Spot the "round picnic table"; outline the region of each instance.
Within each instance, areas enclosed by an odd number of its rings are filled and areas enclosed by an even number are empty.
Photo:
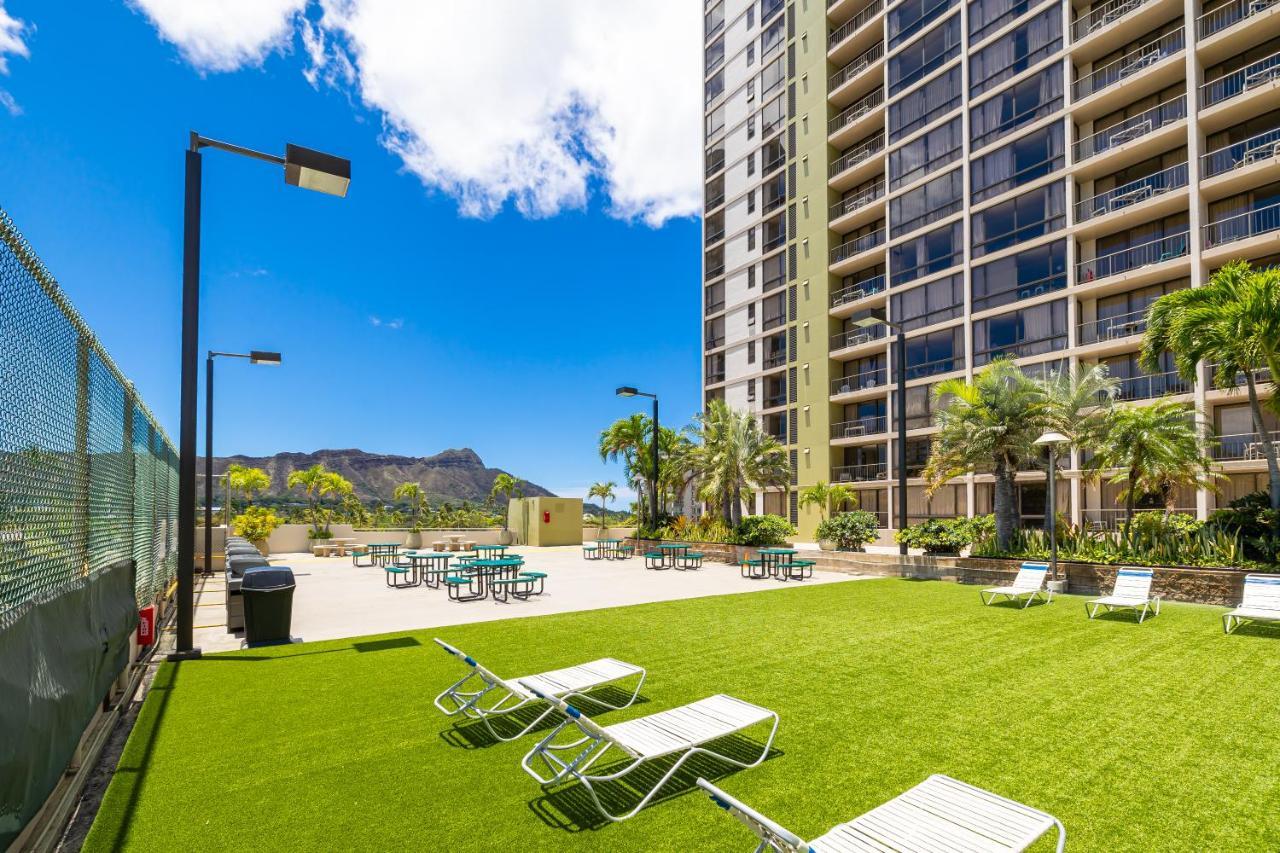
[[[483,598],[492,591],[490,581],[495,578],[516,576],[520,567],[524,565],[523,559],[519,557],[500,557],[502,558],[473,560],[460,569],[464,574],[474,577],[477,582],[477,589],[476,598]]]
[[[382,543],[370,543],[368,546],[371,558],[376,565],[381,566],[385,566],[388,561],[394,559],[397,555],[401,547],[401,543],[395,542],[384,542]]]
[[[686,543],[664,543],[657,546],[659,551],[663,553],[664,563],[666,566],[668,558],[670,567],[674,568],[676,564],[677,559],[685,554],[689,551],[690,545]]]
[[[398,556],[408,560],[414,573],[414,579],[423,583],[430,588],[438,588],[443,577],[449,573],[448,564],[452,554],[445,552],[438,552],[427,550],[408,550],[401,552]]]
[[[502,558],[508,546],[499,544],[478,544],[473,547],[478,556],[485,558]]]
[[[623,539],[609,538],[603,538],[595,540],[597,544],[601,547],[602,555],[605,559],[614,559],[617,555],[618,546],[622,543]]]
[[[788,562],[799,552],[795,549],[777,548],[764,548],[759,550],[760,557],[763,562],[763,566],[770,574],[777,575],[779,571],[780,566]]]

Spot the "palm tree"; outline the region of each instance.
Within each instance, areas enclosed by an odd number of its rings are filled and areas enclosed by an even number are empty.
[[[624,474],[643,508],[646,503],[643,499],[646,490],[645,475],[647,464],[639,460],[646,458],[650,443],[651,419],[641,414],[637,413],[618,420],[602,431],[599,440],[599,452],[602,461],[622,461]]]
[[[1080,364],[1074,372],[1058,372],[1041,381],[1045,396],[1045,428],[1055,430],[1073,438],[1073,445],[1080,449],[1091,445],[1089,440],[1106,422],[1108,413],[1114,402],[1120,387],[1119,381],[1110,375],[1107,364]]]
[[[229,479],[228,485],[230,490],[241,493],[245,497],[246,506],[252,505],[252,501],[255,494],[259,494],[267,490],[271,483],[270,477],[264,469],[236,464],[230,464],[227,469],[226,473]]]
[[[587,498],[599,498],[601,502],[600,525],[601,530],[608,528],[607,515],[607,503],[615,498],[615,491],[616,483],[609,481],[607,482],[597,482],[591,485],[587,494]]]
[[[1125,485],[1121,495],[1125,501],[1126,526],[1133,521],[1137,500],[1145,495],[1160,495],[1168,513],[1175,508],[1177,490],[1183,486],[1214,488],[1215,474],[1201,444],[1192,409],[1171,400],[1161,400],[1146,406],[1118,407],[1110,412],[1105,427],[1097,433],[1101,440],[1094,448],[1095,454],[1083,467],[1092,480],[1106,476],[1109,483]]]
[[[1237,376],[1243,374],[1253,421],[1268,467],[1270,507],[1280,510],[1280,470],[1275,445],[1269,438],[1258,393],[1256,372],[1269,368],[1272,382],[1280,378],[1280,271],[1273,269],[1253,271],[1247,262],[1237,260],[1221,268],[1204,287],[1180,290],[1158,298],[1149,308],[1140,364],[1148,371],[1158,370],[1160,357],[1166,351],[1171,351],[1178,374],[1187,381],[1194,381],[1199,362],[1215,363],[1215,383],[1220,389],[1235,390]],[[1280,411],[1280,400],[1273,398],[1268,405]]]
[[[489,496],[489,501],[495,504],[498,497],[503,496],[508,502],[512,499],[521,497],[523,493],[518,479],[508,473],[502,472],[495,477]],[[502,530],[508,530],[508,513],[505,508],[501,510]],[[463,511],[471,510],[464,501]]]
[[[751,498],[756,488],[787,483],[790,477],[790,468],[785,449],[761,427],[759,420],[749,412],[733,410],[724,401],[719,399],[710,401],[706,411],[696,419],[694,429],[701,439],[701,447],[690,456],[701,482],[699,493],[700,500],[719,506],[726,525],[736,528],[741,521],[743,502]]]
[[[393,499],[407,502],[410,506],[412,522],[412,531],[417,532],[421,530],[423,517],[428,508],[427,495],[418,482],[405,482],[396,487],[393,493]]]
[[[846,484],[829,484],[824,481],[820,481],[802,490],[799,494],[799,506],[804,507],[815,505],[819,508],[820,521],[825,521],[829,512],[833,513],[840,507],[848,503],[857,503],[857,497],[855,491]]]
[[[1039,458],[1039,448],[1034,444],[1048,422],[1045,385],[1027,376],[1011,360],[997,359],[976,374],[971,382],[959,378],[942,381],[934,389],[935,401],[950,395],[951,399],[937,414],[939,432],[932,437],[930,456],[923,472],[929,495],[954,477],[973,471],[994,474],[994,510],[998,548],[1007,549],[1020,522],[1015,487],[1016,471],[1025,463]]]
[[[321,500],[328,495],[346,496],[355,493],[352,484],[338,473],[328,470],[321,462],[303,471],[294,471],[289,474],[287,481],[288,488],[302,488],[308,499],[308,513],[314,534],[319,534],[328,528],[329,516],[322,511]]]

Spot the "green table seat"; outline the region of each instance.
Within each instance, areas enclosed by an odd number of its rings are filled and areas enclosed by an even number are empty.
[[[405,588],[417,586],[420,582],[416,572],[412,567],[393,564],[385,564],[384,568],[386,585],[390,588]]]
[[[591,560],[599,560],[603,556],[599,545],[591,543],[584,543],[582,546],[584,559]]]
[[[760,579],[768,577],[770,573],[769,565],[763,559],[748,559],[742,561],[740,568],[742,577],[750,579]]]
[[[658,551],[651,551],[644,554],[645,566],[648,569],[660,569],[665,568],[666,555]]]
[[[507,601],[509,596],[525,600],[532,596],[540,593],[541,589],[535,592],[534,587],[535,581],[540,587],[544,580],[521,575],[515,577],[498,579],[490,581],[495,601]]]
[[[686,569],[696,569],[702,566],[704,558],[703,554],[695,552],[685,552],[679,556],[680,567]]]
[[[792,559],[789,563],[782,563],[779,568],[784,579],[795,580],[804,580],[813,576],[813,571],[817,561],[805,559],[797,560]]]

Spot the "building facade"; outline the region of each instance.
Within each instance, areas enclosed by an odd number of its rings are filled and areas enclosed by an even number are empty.
[[[1150,374],[1137,365],[1147,306],[1165,292],[1201,285],[1228,260],[1280,263],[1280,4],[1272,0],[1112,0],[1095,4],[1028,0],[709,0],[705,7],[706,173],[704,283],[704,395],[753,412],[790,451],[794,488],[756,496],[756,510],[788,515],[810,536],[818,514],[798,508],[795,490],[821,480],[849,483],[886,528],[895,528],[898,447],[892,333],[856,321],[883,316],[906,329],[908,521],[991,512],[991,477],[964,477],[926,497],[920,474],[934,429],[932,386],[946,377],[968,377],[999,356],[1013,357],[1029,373],[1042,374],[1103,362],[1120,381],[1122,403],[1136,406],[1170,394],[1195,406],[1221,440],[1212,451],[1225,476],[1220,493],[1190,491],[1177,497],[1180,509],[1199,514],[1267,484],[1261,441],[1280,439],[1280,421],[1257,436],[1243,391],[1216,391],[1210,364],[1189,384],[1167,362]],[[1058,508],[1082,524],[1110,527],[1122,513],[1115,486],[1083,482],[1073,457],[1059,482]],[[1019,474],[1019,509],[1030,524],[1045,517],[1044,471]]]

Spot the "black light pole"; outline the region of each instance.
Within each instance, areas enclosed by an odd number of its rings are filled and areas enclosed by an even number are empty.
[[[624,386],[616,389],[616,395],[622,397],[648,397],[652,399],[653,417],[653,430],[651,444],[652,477],[650,483],[650,524],[656,527],[658,519],[658,496],[659,458],[659,407],[657,395],[638,391],[635,387]]]
[[[1051,554],[1051,575],[1057,581],[1058,573],[1056,531],[1056,453],[1058,444],[1071,441],[1068,437],[1056,431],[1050,431],[1045,433],[1035,441],[1036,445],[1047,446],[1049,451],[1049,465],[1047,475],[1047,520],[1046,529],[1050,540]]]
[[[348,160],[291,144],[287,145],[284,157],[273,155],[203,137],[192,130],[185,161],[184,234],[179,462],[177,639],[175,652],[168,656],[170,660],[198,658],[201,651],[193,647],[194,565],[196,506],[197,397],[198,385],[200,221],[201,217],[202,149],[213,148],[283,166],[287,184],[345,197],[350,180],[350,164]]]
[[[212,575],[212,521],[213,477],[212,471],[213,445],[214,357],[225,357],[247,359],[253,364],[277,365],[281,364],[281,355],[277,352],[255,351],[245,354],[213,351],[209,351],[206,359],[205,442],[205,530],[203,575],[208,576]],[[227,490],[228,499],[224,506],[224,525],[230,530],[229,503],[230,484],[228,477]]]
[[[905,528],[907,519],[906,428],[906,340],[905,333],[901,325],[884,318],[872,316],[854,321],[854,325],[864,328],[869,328],[879,325],[884,325],[896,333],[895,351],[897,366],[897,410],[896,414],[898,450],[896,465],[897,477],[898,505],[897,522],[899,531]],[[901,555],[908,555],[908,547],[903,541],[899,547]]]

